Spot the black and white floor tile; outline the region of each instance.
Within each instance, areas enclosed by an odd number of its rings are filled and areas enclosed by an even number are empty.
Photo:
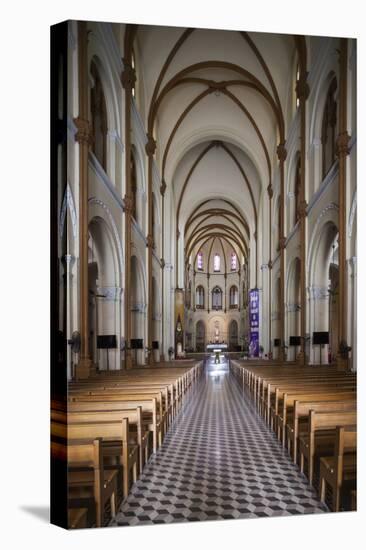
[[[155,455],[151,457],[140,479],[135,485],[111,525],[138,525],[225,519],[282,516],[323,512],[327,510],[319,501],[315,492],[264,423],[229,372],[227,364],[215,365],[211,363],[206,368],[205,375],[185,404],[166,437],[163,445]]]

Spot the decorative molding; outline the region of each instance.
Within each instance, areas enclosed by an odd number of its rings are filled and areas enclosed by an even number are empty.
[[[123,290],[121,287],[111,286],[108,286],[104,287],[97,287],[97,294],[101,296],[97,297],[107,301],[118,301],[120,300],[122,296]]]
[[[76,127],[75,140],[80,144],[90,145],[92,140],[92,135],[91,126],[89,121],[80,117],[74,118],[74,123]]]
[[[120,267],[120,274],[122,274],[124,265],[123,260],[123,249],[116,224],[112,215],[107,205],[101,200],[94,197],[88,199],[89,204],[94,204],[99,206],[103,208],[106,213],[111,225],[114,236],[117,244],[118,252]]]
[[[71,219],[73,236],[76,240],[77,232],[77,214],[73,197],[71,189],[69,183],[67,183],[63,199],[60,213],[59,224],[59,234],[61,239],[62,239],[66,217],[67,207],[69,208],[70,215]]]
[[[104,184],[104,187],[108,190],[110,194],[116,202],[119,207],[124,211],[124,202],[120,194],[117,190],[115,186],[112,182],[95,156],[90,150],[89,152],[89,164],[98,178],[98,181]]]

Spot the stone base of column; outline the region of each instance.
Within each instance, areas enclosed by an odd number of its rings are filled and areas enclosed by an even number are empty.
[[[96,375],[96,368],[91,359],[89,358],[81,358],[78,364],[76,365],[75,370],[75,379],[77,380],[86,379]]]
[[[336,369],[339,371],[345,372],[349,370],[349,362],[347,358],[340,354],[337,354],[336,363]]]

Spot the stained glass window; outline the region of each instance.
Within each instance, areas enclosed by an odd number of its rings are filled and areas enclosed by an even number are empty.
[[[235,252],[231,253],[231,270],[234,271],[237,269],[237,257],[235,253],[233,253]]]
[[[214,257],[214,270],[215,272],[219,272],[220,270],[220,256],[219,254],[215,254]]]
[[[197,258],[197,269],[199,270],[203,270],[203,253],[201,252],[199,252]]]

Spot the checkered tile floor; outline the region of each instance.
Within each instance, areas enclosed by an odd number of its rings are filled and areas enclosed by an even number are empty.
[[[216,365],[211,363],[207,367],[202,381],[187,400],[166,437],[163,445],[155,455],[151,457],[141,476],[111,525],[136,525],[241,518],[249,518],[325,512],[326,508],[319,502],[315,492],[308,484],[306,479],[289,459],[286,453],[255,411],[229,372],[228,364]]]

